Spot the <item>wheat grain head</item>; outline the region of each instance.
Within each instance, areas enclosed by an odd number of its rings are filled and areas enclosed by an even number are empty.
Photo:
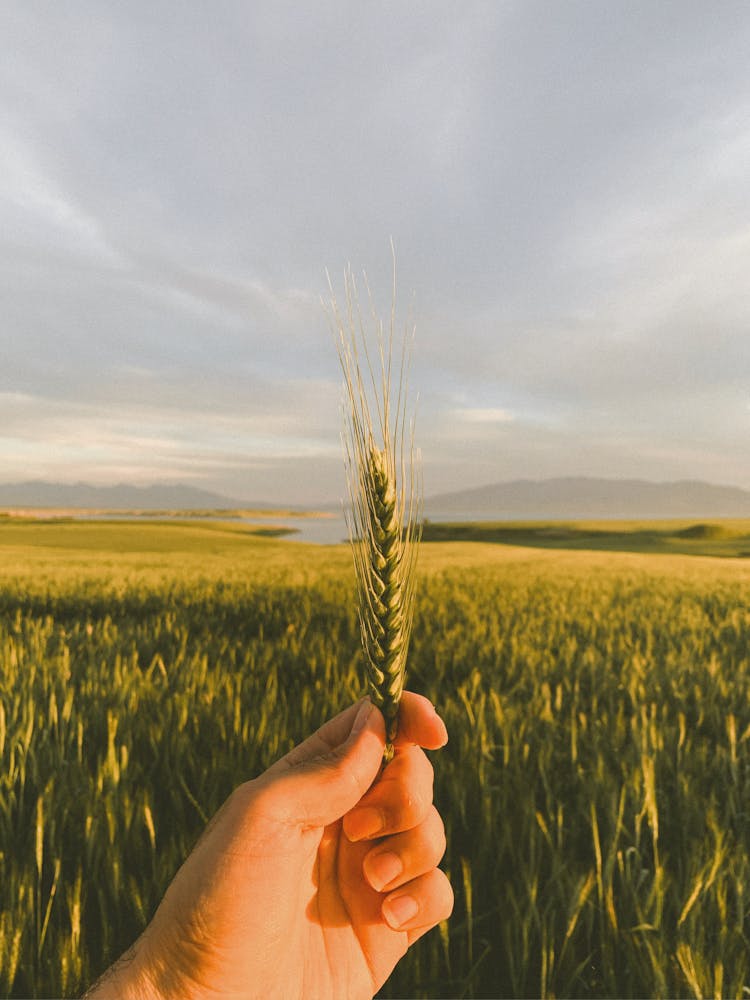
[[[395,257],[390,321],[387,331],[377,312],[365,275],[364,280],[370,311],[370,323],[365,322],[352,269],[345,271],[345,306],[340,309],[329,278],[329,312],[344,378],[344,442],[350,503],[346,512],[358,588],[359,620],[371,700],[382,710],[386,723],[386,760],[391,759],[398,725],[398,708],[405,681],[406,661],[413,616],[416,559],[421,532],[421,495],[418,457],[413,444],[414,420],[407,413],[408,368],[414,329],[407,327],[397,346],[395,331]]]

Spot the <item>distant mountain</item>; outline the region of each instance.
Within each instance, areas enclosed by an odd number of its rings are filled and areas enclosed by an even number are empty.
[[[653,482],[635,479],[614,479],[571,477],[535,481],[526,479],[498,483],[482,487],[430,497],[425,502],[425,516],[434,520],[446,519],[450,517],[510,520],[563,519],[640,519],[665,518],[750,517],[750,492],[736,487],[714,485],[699,481]]]
[[[178,484],[141,487],[123,484],[106,487],[93,486],[85,483],[65,484],[35,481],[15,484],[0,484],[0,507],[29,507],[74,508],[116,510],[189,510],[246,508],[251,504],[198,488]],[[271,506],[262,503],[253,507]]]
[[[657,482],[633,479],[614,479],[569,477],[540,480],[523,479],[429,497],[425,501],[425,516],[431,520],[470,519],[492,520],[621,519],[750,517],[750,491],[697,481]],[[139,487],[125,484],[103,487],[83,483],[69,484],[35,481],[0,485],[0,507],[22,508],[33,507],[115,510],[196,510],[229,509],[302,509],[297,506],[243,501],[199,488],[180,484]],[[338,513],[341,509],[338,503],[330,508]],[[315,505],[321,510],[327,505]]]

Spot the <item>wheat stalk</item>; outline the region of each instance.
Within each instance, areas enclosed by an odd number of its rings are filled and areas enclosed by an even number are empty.
[[[357,580],[359,620],[371,700],[381,709],[386,720],[386,761],[391,759],[398,726],[398,708],[404,685],[407,653],[412,625],[416,560],[421,532],[420,520],[421,494],[417,480],[418,463],[413,444],[413,418],[407,424],[407,375],[413,328],[403,333],[398,358],[394,359],[395,323],[395,260],[390,324],[387,333],[378,315],[367,280],[364,275],[377,351],[375,365],[368,344],[368,336],[351,267],[345,272],[345,313],[341,313],[329,278],[331,318],[345,384],[344,442],[350,501],[347,518]]]

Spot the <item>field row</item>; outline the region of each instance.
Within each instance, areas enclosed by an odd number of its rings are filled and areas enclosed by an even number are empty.
[[[741,996],[750,976],[750,578],[740,565],[693,559],[528,552],[471,546],[425,547],[408,685],[432,698],[447,721],[451,743],[435,756],[437,803],[445,819],[449,846],[445,862],[458,898],[453,919],[413,948],[384,989],[383,996]],[[231,574],[226,552],[165,556],[161,567],[134,545],[117,575],[108,562],[47,562],[45,574],[17,566],[0,581],[0,949],[0,993],[7,995],[76,995],[137,936],[203,825],[235,785],[260,771],[363,690],[351,571],[346,553],[254,541],[251,549],[236,549]]]

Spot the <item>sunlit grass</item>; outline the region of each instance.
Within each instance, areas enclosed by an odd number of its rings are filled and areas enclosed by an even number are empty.
[[[654,554],[680,554],[705,556],[750,558],[750,520],[724,519],[716,521],[675,520],[639,521],[502,522],[461,522],[426,524],[424,535],[427,541],[469,541],[508,544],[551,549],[574,549],[598,551],[626,551]]]
[[[435,758],[436,797],[449,834],[446,861],[458,901],[452,921],[412,950],[383,992],[395,996],[739,996],[750,977],[750,699],[750,567],[746,560],[547,550],[474,543],[423,545],[409,685],[432,698],[446,718],[452,741]],[[0,534],[0,993],[4,995],[76,995],[138,934],[204,823],[235,784],[257,773],[361,692],[362,680],[351,555],[345,545],[326,548],[260,539],[216,526],[36,525],[25,536]]]

